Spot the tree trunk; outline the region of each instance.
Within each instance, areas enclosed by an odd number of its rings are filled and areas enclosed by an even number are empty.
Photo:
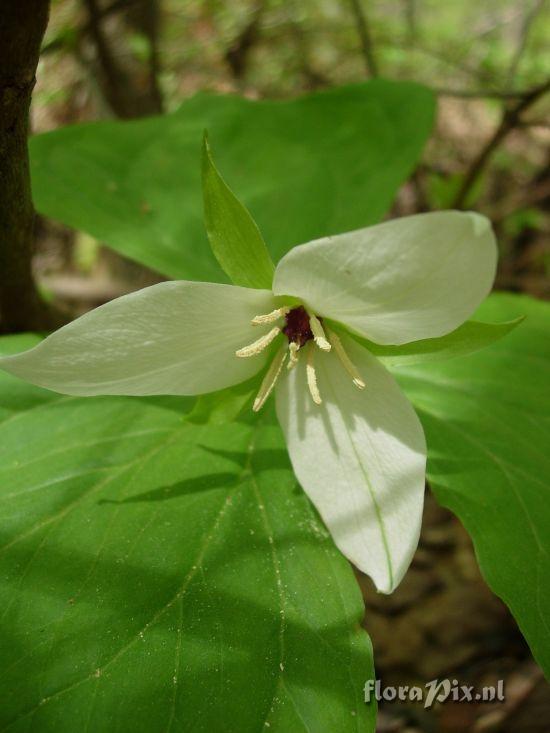
[[[27,140],[29,128],[29,109],[41,44],[48,20],[49,0],[3,0],[0,16],[0,330],[5,333],[26,330],[47,330],[59,324],[59,320],[48,306],[43,303],[38,293],[32,276],[31,263],[34,241],[34,212],[31,194]]]

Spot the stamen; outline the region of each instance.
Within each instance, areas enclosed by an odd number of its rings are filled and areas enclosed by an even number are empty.
[[[236,356],[243,358],[254,356],[262,352],[276,337],[281,332],[281,328],[275,326],[273,329],[249,345],[240,349],[235,352]]]
[[[260,325],[267,324],[271,323],[284,316],[289,312],[290,308],[286,306],[283,306],[267,314],[259,315],[254,317],[251,321],[252,325]]]
[[[299,351],[300,347],[298,343],[294,342],[289,342],[289,354],[290,358],[287,367],[288,370],[290,370],[296,366],[298,362],[299,358]]]
[[[321,324],[318,318],[314,315],[309,315],[309,322],[311,330],[313,334],[314,340],[318,347],[322,350],[327,352],[331,350],[331,345],[327,339],[325,333]]]
[[[317,383],[317,379],[313,361],[315,352],[311,344],[308,348],[306,367],[307,384],[312,398],[315,404],[320,405],[322,402]]]
[[[274,358],[268,370],[265,375],[253,405],[253,411],[258,412],[263,406],[273,390],[281,371],[287,356],[287,352],[283,346]]]
[[[359,372],[347,354],[338,335],[331,331],[328,332],[329,337],[339,359],[346,370],[351,377],[355,386],[359,389],[364,389],[366,385]]]

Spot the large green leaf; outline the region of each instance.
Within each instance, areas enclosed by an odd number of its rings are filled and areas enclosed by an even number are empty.
[[[210,280],[226,279],[208,247],[202,217],[200,158],[203,131],[207,127],[218,165],[229,186],[250,210],[265,239],[275,261],[293,245],[315,238],[368,225],[380,220],[389,207],[398,187],[413,169],[431,129],[434,106],[432,93],[420,85],[379,80],[308,95],[291,101],[253,101],[237,97],[200,93],[185,102],[178,111],[165,117],[126,122],[111,121],[70,127],[35,137],[30,141],[34,200],[40,212],[93,235],[119,251],[171,277]]]
[[[57,396],[0,373],[0,559],[2,634],[0,641],[0,728],[17,733],[30,731],[136,733],[203,731],[210,733],[260,733],[267,729],[284,733],[373,731],[374,709],[362,704],[363,682],[373,675],[371,650],[366,634],[358,628],[363,606],[351,570],[336,550],[293,477],[279,430],[268,413],[259,423],[250,415],[228,422],[219,412],[209,419],[208,401],[189,415],[189,401],[180,399],[76,398]],[[0,348],[18,350],[30,345],[27,340],[1,339]]]
[[[482,572],[489,585],[509,606],[540,665],[550,674],[550,391],[550,305],[519,296],[493,295],[480,309],[478,316],[485,320],[504,320],[526,315],[526,320],[501,341],[474,355],[447,362],[395,369],[395,373],[419,413],[425,429],[429,450],[428,477],[439,501],[457,514],[472,537]]]

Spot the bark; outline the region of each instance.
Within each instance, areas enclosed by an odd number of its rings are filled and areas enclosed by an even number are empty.
[[[0,331],[15,332],[23,330],[47,330],[59,324],[59,317],[41,300],[32,276],[31,261],[34,244],[34,229],[35,213],[32,204],[27,140],[29,129],[29,109],[41,43],[48,22],[49,0],[3,0],[0,18]]]

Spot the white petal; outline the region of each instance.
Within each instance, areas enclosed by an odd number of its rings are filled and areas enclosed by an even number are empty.
[[[497,249],[490,223],[484,216],[468,212],[447,211],[405,217],[357,231],[318,240],[294,248],[278,263],[274,280],[274,294],[299,297],[317,314],[342,322],[352,330],[380,344],[397,344],[441,336],[454,330],[469,317],[491,289],[496,269]]]
[[[379,591],[389,593],[398,585],[408,567],[418,542],[424,496],[426,449],[422,427],[413,409],[391,376],[375,358],[348,337],[342,340],[349,355],[366,383],[365,390],[358,390],[334,353],[317,353],[315,364],[322,404],[318,406],[313,403],[307,389],[304,360],[277,387],[277,413],[286,438],[292,465],[300,483],[318,510],[342,553],[360,569],[371,577]]]
[[[235,351],[258,337],[260,329],[251,325],[251,320],[255,315],[268,312],[275,306],[270,292],[226,285],[183,281],[162,283],[116,299],[88,313],[52,334],[33,349],[17,355],[0,359],[0,367],[28,381],[59,392],[76,395],[116,394],[121,395],[147,395],[160,394],[191,395],[220,389],[243,381],[255,374],[265,363],[265,354],[242,360],[235,356]]]

